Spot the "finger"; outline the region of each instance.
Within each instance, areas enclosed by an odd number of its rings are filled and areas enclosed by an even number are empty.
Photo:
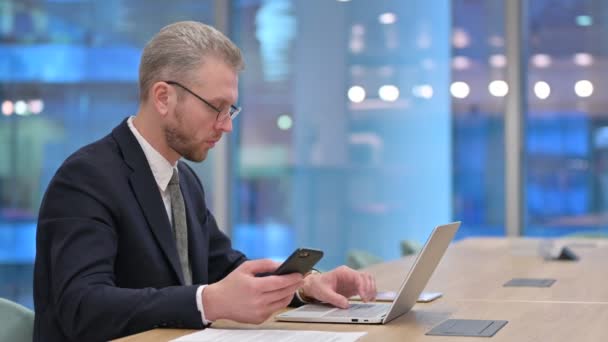
[[[295,285],[284,288],[278,290],[262,293],[262,297],[265,302],[274,302],[283,298],[287,296],[293,296],[298,289],[299,288],[298,284],[295,284]]]
[[[271,272],[275,271],[281,263],[279,263],[269,259],[259,259],[257,260],[252,260],[244,262],[239,268],[245,272],[249,274],[254,275],[258,273]]]
[[[287,288],[296,286],[296,288],[302,285],[303,281],[303,276],[297,272],[292,274],[285,275],[279,276],[271,276],[259,278],[255,278],[258,284],[260,289],[264,292],[270,292]]]
[[[376,280],[374,276],[372,275],[370,275],[372,282],[372,289],[371,287],[372,295],[372,300],[375,300],[377,295],[377,289]]]
[[[365,286],[364,288],[365,296],[367,301],[371,301],[372,299],[372,290],[371,292],[372,284],[372,279],[370,275],[366,273],[364,275],[365,282]]]
[[[283,309],[289,305],[293,299],[294,294],[292,293],[293,294],[289,294],[286,296],[280,297],[271,303],[269,305],[270,308],[273,308],[273,312]]]
[[[349,307],[348,299],[345,297],[328,288],[321,290],[319,294],[314,297],[323,302],[328,303],[337,307],[345,309]]]
[[[374,277],[370,274],[366,273],[365,276],[367,281],[366,282],[365,293],[366,291],[366,297],[368,301],[373,301],[375,297],[375,282]]]
[[[285,287],[291,286],[295,284],[301,284],[304,278],[303,274],[297,273],[290,273],[292,274],[281,275],[271,276],[270,279]]]
[[[362,273],[361,275],[362,281],[361,279],[361,284],[359,288],[359,294],[365,302],[373,300],[375,296],[375,292],[373,289],[375,285],[373,285],[374,280],[373,279],[373,278],[370,274],[366,273]]]
[[[357,291],[359,295],[362,299],[365,302],[369,301],[368,295],[369,279],[365,273],[360,273],[357,279]]]
[[[274,312],[283,309],[288,306],[291,301],[292,301],[294,294],[292,294],[277,299],[277,300],[269,304],[269,308]]]

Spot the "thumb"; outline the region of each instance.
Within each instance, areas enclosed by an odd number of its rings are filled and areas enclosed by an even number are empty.
[[[243,271],[247,273],[254,274],[268,272],[272,272],[276,270],[280,264],[279,263],[269,259],[260,259],[258,260],[251,260],[246,262],[241,265]]]
[[[336,292],[329,288],[325,288],[320,294],[318,300],[328,303],[332,305],[343,309],[347,309],[349,306],[348,299],[345,297]]]

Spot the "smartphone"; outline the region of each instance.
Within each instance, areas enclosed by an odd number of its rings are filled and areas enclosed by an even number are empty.
[[[322,258],[323,252],[319,250],[304,248],[297,248],[274,272],[262,273],[255,275],[261,277],[271,275],[282,275],[294,273],[299,273],[304,275],[313,269],[314,265]]]

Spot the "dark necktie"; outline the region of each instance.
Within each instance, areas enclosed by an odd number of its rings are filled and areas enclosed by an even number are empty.
[[[192,278],[188,253],[188,233],[184,200],[179,185],[179,176],[177,170],[173,168],[173,174],[169,183],[168,188],[170,194],[173,219],[173,229],[183,277],[186,285],[192,285]]]

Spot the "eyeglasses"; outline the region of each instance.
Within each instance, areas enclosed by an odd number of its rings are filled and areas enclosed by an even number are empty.
[[[177,86],[181,88],[189,93],[204,103],[216,112],[217,114],[216,120],[219,122],[223,122],[229,118],[233,121],[243,108],[232,105],[231,104],[227,111],[219,109],[215,106],[183,85],[175,81],[163,81],[168,84]]]

